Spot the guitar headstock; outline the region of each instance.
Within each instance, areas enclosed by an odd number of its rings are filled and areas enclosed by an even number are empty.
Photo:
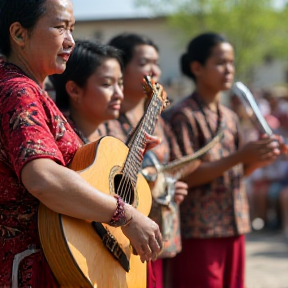
[[[169,107],[170,102],[167,97],[167,93],[165,91],[162,85],[154,81],[148,76],[144,76],[142,84],[143,88],[144,91],[147,96],[147,102],[150,103],[150,102],[154,96],[158,97],[161,100],[162,104],[162,109],[160,110],[164,110],[168,105]]]

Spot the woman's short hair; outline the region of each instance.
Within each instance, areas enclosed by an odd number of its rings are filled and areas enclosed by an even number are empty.
[[[4,54],[5,56],[9,56],[11,51],[10,34],[9,30],[12,23],[19,22],[25,29],[32,30],[36,24],[38,20],[45,12],[45,5],[46,0],[1,0],[0,3],[0,53]]]
[[[107,59],[115,59],[118,61],[122,71],[123,71],[123,66],[121,56],[121,52],[117,48],[107,45],[102,45],[92,41],[84,40],[77,40],[73,51],[68,61],[67,62],[65,71],[61,74],[56,74],[49,76],[49,80],[50,79],[54,87],[56,94],[56,104],[61,110],[65,110],[69,108],[69,96],[66,90],[66,84],[68,81],[72,81],[76,83],[79,87],[84,87],[88,79],[103,62]]]
[[[208,33],[204,33],[197,36],[190,41],[187,47],[187,51],[181,56],[180,61],[180,66],[183,74],[190,78],[194,81],[196,80],[195,76],[190,68],[190,63],[195,61],[201,63],[199,64],[205,65],[207,59],[211,56],[212,50],[214,47],[221,43],[228,43],[227,39],[223,36],[216,33],[210,32]]]
[[[139,45],[148,45],[154,47],[157,52],[159,51],[158,47],[157,46],[151,39],[146,36],[132,33],[124,33],[116,36],[111,39],[108,43],[108,44],[117,48],[122,51],[122,56],[124,67],[126,67],[133,57],[135,47]]]

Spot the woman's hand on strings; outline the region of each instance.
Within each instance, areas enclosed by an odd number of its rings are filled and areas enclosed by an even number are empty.
[[[132,216],[132,221],[126,226],[121,227],[124,234],[130,241],[133,248],[134,253],[139,255],[142,262],[153,260],[156,260],[163,247],[162,236],[160,232],[159,227],[155,222],[138,211],[131,206],[126,205],[128,207],[124,209],[129,209],[129,212]]]

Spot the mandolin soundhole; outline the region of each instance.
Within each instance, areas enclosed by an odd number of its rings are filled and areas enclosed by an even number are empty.
[[[135,191],[131,181],[128,177],[123,176],[123,174],[116,174],[114,177],[114,192],[122,198],[124,202],[130,204],[131,206],[134,202],[135,198]]]

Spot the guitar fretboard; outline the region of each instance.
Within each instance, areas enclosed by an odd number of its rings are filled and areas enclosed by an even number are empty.
[[[143,152],[146,146],[146,142],[145,135],[146,133],[152,135],[155,129],[156,124],[158,116],[160,115],[163,104],[161,99],[154,92],[154,94],[149,104],[147,109],[140,122],[136,129],[133,139],[131,140],[131,144],[129,152],[123,168],[123,174],[127,174],[135,187],[137,180],[137,176],[141,168],[143,157]]]

